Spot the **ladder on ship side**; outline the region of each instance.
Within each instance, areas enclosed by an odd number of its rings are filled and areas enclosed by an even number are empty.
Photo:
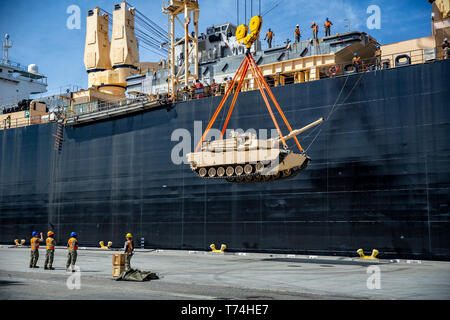
[[[55,137],[54,150],[60,152],[62,149],[62,145],[64,140],[63,135],[63,124],[62,122],[58,122],[57,124],[56,131],[53,135]]]

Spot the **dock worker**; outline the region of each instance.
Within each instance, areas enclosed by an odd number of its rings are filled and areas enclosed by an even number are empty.
[[[124,246],[124,252],[126,255],[126,266],[125,270],[128,271],[131,269],[131,259],[134,253],[134,242],[132,238],[132,234],[131,233],[127,233],[126,236],[126,240]]]
[[[32,268],[38,268],[40,267],[36,265],[39,258],[39,242],[43,242],[43,236],[41,232],[40,234],[40,238],[38,238],[38,234],[35,230],[32,233],[32,238],[30,239],[31,249],[31,254],[29,267]]]
[[[9,127],[7,128],[11,128],[11,117],[9,114],[6,119],[6,125]]]
[[[327,17],[324,25],[325,27],[325,37],[331,35],[331,25],[333,25],[333,24],[330,20],[329,22],[329,18]]]
[[[272,42],[273,36],[274,38],[274,33],[272,32],[270,28],[269,28],[264,39],[264,40],[268,40],[267,41],[269,48],[271,48]]]
[[[196,99],[198,99],[203,98],[204,88],[203,84],[197,79],[195,85],[195,91]]]
[[[359,53],[354,53],[354,56],[352,60],[353,67],[355,68],[356,72],[359,72],[359,67],[361,63],[361,59],[358,54]]]
[[[47,232],[46,245],[46,256],[44,265],[44,269],[47,270],[55,270],[52,266],[54,258],[54,254],[56,242],[54,238],[54,232],[50,230],[50,231]]]
[[[78,242],[77,238],[77,234],[74,232],[72,232],[68,241],[67,245],[68,249],[68,253],[66,265],[66,272],[70,271],[69,270],[69,267],[71,264],[72,268],[72,272],[75,272],[75,265],[77,258]]]
[[[448,41],[448,38],[445,38],[442,44],[443,54],[444,59],[449,59],[450,57],[450,45]]]
[[[315,20],[311,26],[313,32],[313,36],[314,40],[316,40],[317,42],[318,37],[319,27],[315,22]]]
[[[379,70],[381,70],[381,58],[382,56],[381,49],[380,45],[377,45],[376,48],[377,49],[376,52],[376,68]]]
[[[295,43],[299,43],[300,42],[301,34],[298,23],[295,30]]]

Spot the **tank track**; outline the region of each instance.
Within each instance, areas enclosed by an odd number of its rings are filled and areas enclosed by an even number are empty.
[[[197,176],[203,179],[211,179],[226,180],[227,182],[240,184],[269,182],[280,181],[290,179],[298,175],[301,171],[305,169],[311,160],[307,158],[304,163],[300,166],[295,167],[291,169],[291,174],[285,176],[283,172],[279,172],[278,174],[272,175],[266,175],[270,178],[264,178],[265,176],[259,173],[255,172],[248,174],[243,174],[239,176],[235,175],[230,177],[225,175],[221,177],[217,176],[211,177],[207,175],[203,177],[198,173],[198,169],[193,171]],[[231,166],[234,168],[237,166],[243,164],[238,164]]]

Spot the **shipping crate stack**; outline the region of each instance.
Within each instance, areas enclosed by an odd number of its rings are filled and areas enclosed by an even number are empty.
[[[112,276],[115,277],[119,277],[121,273],[125,270],[126,256],[125,254],[113,254],[113,261]]]

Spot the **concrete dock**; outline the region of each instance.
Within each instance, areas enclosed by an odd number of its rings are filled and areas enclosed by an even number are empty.
[[[54,270],[44,270],[45,249],[41,249],[38,263],[39,269],[29,269],[30,249],[26,247],[14,248],[3,244],[0,248],[0,299],[68,299],[112,299],[187,300],[233,299],[264,300],[281,299],[285,300],[322,299],[450,299],[450,262],[428,261],[386,260],[370,261],[357,258],[275,254],[243,253],[215,253],[199,251],[159,250],[137,250],[132,260],[132,267],[157,273],[161,279],[143,282],[113,281],[112,276],[112,254],[120,252],[92,248],[80,249],[78,253],[77,266],[81,269],[79,273],[65,273],[65,266],[67,250],[58,246],[55,253]],[[79,275],[79,289],[66,284],[74,274]]]

